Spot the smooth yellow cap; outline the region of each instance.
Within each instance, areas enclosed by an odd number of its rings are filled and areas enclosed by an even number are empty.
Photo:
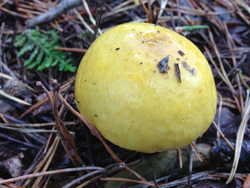
[[[87,118],[103,135],[108,140],[117,145],[126,149],[149,153],[172,148],[179,148],[189,144],[206,131],[214,118],[216,111],[217,98],[215,85],[212,73],[209,64],[198,48],[191,42],[184,37],[171,30],[151,24],[145,23],[130,23],[117,26],[109,30],[96,39],[84,56],[78,69],[75,86],[75,96],[81,114]],[[166,67],[166,72],[160,72],[160,66]],[[180,81],[177,72],[179,66]]]

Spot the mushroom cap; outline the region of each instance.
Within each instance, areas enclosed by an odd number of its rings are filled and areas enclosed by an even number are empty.
[[[78,69],[75,84],[75,96],[80,113],[87,118],[89,122],[95,126],[102,134],[106,139],[123,148],[148,153],[174,148],[176,149],[186,146],[195,140],[207,130],[215,116],[217,100],[215,84],[210,67],[205,57],[195,45],[187,39],[173,31],[157,25],[146,23],[127,23],[115,27],[107,31],[95,40],[84,56]]]

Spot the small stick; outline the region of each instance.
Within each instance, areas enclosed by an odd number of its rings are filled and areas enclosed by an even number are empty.
[[[189,144],[191,145],[198,157],[201,162],[203,162],[203,159],[199,152],[195,146],[194,143]]]
[[[85,53],[87,52],[87,49],[74,48],[62,47],[53,47],[54,50],[60,50],[70,52]]]
[[[91,170],[100,170],[104,168],[98,167],[79,167],[77,168],[72,168],[56,170],[44,172],[40,172],[38,173],[32,174],[21,176],[14,178],[12,178],[0,181],[0,184],[4,184],[13,182],[18,181],[24,179],[32,178],[42,176],[53,174],[65,173],[78,171]]]
[[[0,113],[0,118],[8,125],[10,125],[6,118],[3,116],[1,112]]]
[[[178,154],[178,157],[180,169],[182,169],[183,165],[181,153],[181,149],[179,149],[177,150]]]
[[[193,162],[194,151],[194,147],[192,147],[192,145],[193,143],[189,145],[190,153],[189,169],[188,182],[190,188],[192,187],[191,174],[192,176]]]
[[[232,151],[236,151],[235,150],[234,148],[228,140],[220,129],[214,121],[212,122],[215,127],[219,133],[220,135],[226,142],[232,150]]]

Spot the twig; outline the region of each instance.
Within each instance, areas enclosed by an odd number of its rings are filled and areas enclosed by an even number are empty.
[[[197,155],[198,159],[202,162],[203,162],[203,159],[198,150],[194,144],[194,142],[190,144],[192,147],[194,151]]]
[[[181,169],[183,166],[181,153],[181,149],[178,149],[177,152],[178,154],[179,166]]]
[[[236,150],[234,148],[228,140],[220,129],[214,121],[212,122],[215,127],[219,133],[220,135],[225,141],[231,149],[232,151]]]
[[[171,23],[172,27],[174,31],[176,30],[174,18],[172,9],[170,9]]]
[[[0,181],[0,184],[4,184],[17,181],[24,179],[32,178],[42,176],[53,174],[65,173],[72,172],[80,171],[91,170],[99,170],[104,168],[98,167],[79,167],[77,168],[73,168],[63,169],[51,171],[43,172],[32,174],[21,176],[14,178],[9,179]]]
[[[36,146],[22,141],[12,138],[1,133],[0,132],[0,137],[4,138],[11,141],[24,145],[28,147],[31,147],[36,149],[40,149],[40,146]]]
[[[82,184],[76,187],[76,188],[80,188],[84,187],[89,184],[94,182],[101,178],[101,175],[100,175],[98,176],[97,176],[87,181],[86,181]]]
[[[192,176],[193,163],[194,149],[190,143],[189,150],[190,148],[190,157],[189,166],[188,181],[189,187],[191,188],[192,186],[191,176]]]
[[[3,53],[2,52],[2,35],[5,27],[5,23],[3,22],[0,29],[0,62],[2,62]],[[2,67],[0,67],[0,71],[2,72]]]
[[[93,175],[100,173],[104,170],[102,169],[98,170],[97,170],[89,173],[76,179],[73,181],[72,181],[66,185],[61,188],[67,188],[71,187],[77,183],[80,182],[85,179],[92,176]]]
[[[12,188],[23,188],[19,186],[11,183],[6,183],[6,185],[10,186],[7,188],[11,187]],[[0,178],[0,181],[3,181],[5,179]],[[3,186],[3,188],[4,188],[4,187]]]
[[[128,179],[124,178],[111,177],[107,177],[105,178],[101,178],[101,180],[106,181],[116,181],[129,182],[141,184],[148,185],[154,187],[155,186],[154,183],[152,183],[141,181]]]
[[[17,17],[26,18],[30,18],[30,17],[25,15],[14,12],[9,10],[5,8],[0,6],[0,10],[4,12],[6,12]]]
[[[62,47],[53,47],[54,50],[60,50],[70,52],[71,52],[86,53],[87,51],[87,49],[74,48]]]
[[[26,21],[26,25],[29,27],[33,27],[37,25],[43,24],[44,23],[49,22],[53,20],[58,16],[65,12],[66,11],[79,5],[82,3],[81,0],[62,0],[61,2],[54,7],[49,10],[43,14],[42,14],[38,16],[33,19],[30,19]]]
[[[95,7],[96,21],[96,23],[94,31],[94,35],[93,39],[94,41],[97,37],[97,34],[100,29],[99,28],[102,16],[102,10],[103,12],[102,7],[102,6],[99,8]],[[102,32],[101,33],[102,35]]]
[[[8,125],[9,127],[10,124],[4,116],[3,117],[1,110],[0,112],[0,117],[3,121],[4,123],[5,121],[6,125]]]

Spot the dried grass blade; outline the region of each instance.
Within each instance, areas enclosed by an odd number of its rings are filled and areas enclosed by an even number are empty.
[[[0,95],[4,96],[5,97],[18,103],[26,105],[31,106],[31,104],[24,101],[18,98],[8,94],[5,92],[1,90],[0,91]]]
[[[220,130],[220,121],[222,106],[223,102],[221,94],[218,92],[217,92],[219,96],[219,101],[218,116],[218,127]],[[220,134],[218,130],[217,131],[217,143],[219,147],[220,145]]]
[[[161,3],[160,8],[161,8],[158,14],[158,18],[160,18],[161,17],[164,10],[164,7],[165,9],[168,2],[168,0],[161,0]]]
[[[235,95],[236,92],[235,91],[229,79],[225,70],[222,62],[220,56],[220,54],[214,40],[212,32],[209,29],[208,31],[211,43],[216,55],[220,65],[221,70],[223,74],[225,81],[225,82],[228,86],[236,103],[237,107],[240,113],[242,110],[239,103],[238,99]]]
[[[225,83],[227,82],[224,76],[219,68],[213,59],[211,54],[206,46],[203,46],[209,58],[209,59],[213,65],[216,69],[217,72],[221,78]]]
[[[33,174],[38,173],[45,163],[49,157],[52,152],[54,147],[56,144],[58,139],[56,138],[55,138],[49,150],[46,154],[43,159],[37,166],[34,172],[33,173]],[[22,187],[25,188],[29,185],[33,178],[32,177],[27,180],[26,181],[23,185]],[[23,178],[26,179],[28,178]],[[24,176],[26,176],[25,174]],[[11,180],[10,182],[12,182]],[[0,183],[1,185],[1,181]]]
[[[249,15],[250,13],[250,9],[249,5],[248,5],[242,0],[234,0],[238,5],[242,7],[247,11],[248,11]]]
[[[42,172],[46,172],[49,166],[50,165],[53,158],[58,147],[59,141],[59,139],[56,139],[56,143],[55,146],[54,146],[50,156],[47,161],[45,165],[42,170]],[[37,178],[32,187],[32,188],[36,188],[40,182],[42,180],[43,176],[41,176]]]
[[[94,30],[85,22],[83,18],[78,11],[74,8],[75,9],[73,9],[78,18],[82,23],[87,30],[92,34],[94,34]]]
[[[230,1],[234,6],[237,10],[237,13],[246,23],[250,25],[250,22],[246,15],[245,15],[239,7],[238,4],[240,3],[237,3],[237,0],[230,0]],[[241,4],[240,6],[242,6]]]
[[[230,33],[229,33],[225,20],[223,23],[223,26],[225,30],[225,34],[227,41],[228,47],[229,45],[230,53],[231,53],[234,67],[237,65],[234,51],[233,50],[233,46],[232,42],[233,40]],[[237,84],[238,86],[239,96],[241,111],[243,111],[243,99],[241,86],[240,81],[239,75],[236,75]]]
[[[82,0],[84,6],[89,16],[89,18],[93,25],[94,24],[96,27],[96,22],[92,15],[87,2],[85,1],[87,0]],[[102,32],[100,29],[101,28],[98,28],[98,32],[101,36]]]
[[[235,154],[233,164],[230,175],[226,183],[227,184],[231,182],[236,172],[239,161],[240,156],[242,147],[242,143],[244,138],[244,134],[248,119],[249,119],[250,105],[249,91],[247,89],[247,98],[245,103],[245,107],[243,113],[243,117],[240,125],[239,128],[237,135],[235,151]]]

